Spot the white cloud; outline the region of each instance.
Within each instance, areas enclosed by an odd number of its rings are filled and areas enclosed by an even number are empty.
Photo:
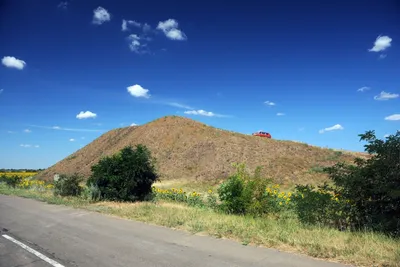
[[[192,115],[197,115],[211,117],[228,117],[230,116],[218,114],[211,112],[203,110],[199,109],[201,110],[192,110],[184,111],[185,114]]]
[[[22,147],[28,148],[32,146],[28,144],[27,144],[20,144],[21,148]]]
[[[111,16],[109,12],[104,8],[100,6],[93,10],[93,16],[92,23],[95,24],[99,25],[103,24],[103,23],[111,20]]]
[[[131,25],[137,27],[141,27],[141,23],[131,20],[127,20],[123,19],[122,21],[121,30],[123,31],[127,31],[129,30],[128,25]]]
[[[377,100],[385,100],[394,99],[399,97],[399,94],[396,94],[388,93],[384,91],[383,91],[378,95],[374,96],[374,99]]]
[[[132,96],[137,97],[150,98],[149,90],[144,88],[141,86],[137,84],[127,87],[127,90]]]
[[[381,54],[380,56],[379,54],[379,59],[383,59],[387,57],[387,55],[385,54]]]
[[[365,87],[362,87],[356,90],[359,92],[364,92],[369,90],[372,88],[368,87],[364,86]]]
[[[400,120],[400,114],[395,114],[385,117],[385,120],[389,120],[394,121]]]
[[[21,70],[25,67],[26,63],[25,61],[18,59],[12,56],[6,56],[2,58],[2,64],[7,67],[11,68],[15,68]]]
[[[389,137],[390,135],[389,134],[385,134],[384,137],[385,138]]]
[[[33,132],[29,129],[25,129],[24,132],[26,133],[30,133]]]
[[[94,113],[90,111],[84,111],[86,112],[81,111],[77,116],[76,114],[76,118],[79,119],[95,118],[97,117],[97,114]]]
[[[378,36],[375,41],[374,44],[374,46],[370,49],[367,51],[374,52],[378,52],[386,50],[387,48],[391,46],[392,38],[391,38],[388,36]]]
[[[0,95],[4,90],[5,89],[0,89]]]
[[[336,125],[319,130],[320,135],[321,134],[328,131],[341,130],[342,130],[345,128],[339,124],[336,124]]]
[[[268,101],[263,102],[267,105],[271,106],[275,106],[276,104],[274,102]]]
[[[20,147],[29,148],[34,147],[35,148],[39,148],[39,145],[35,145],[25,144],[20,144]]]
[[[278,112],[276,115],[279,116],[284,116],[286,114]]]
[[[51,126],[53,127],[48,126],[32,125],[28,125],[31,127],[46,129],[53,130],[71,131],[82,132],[101,132],[105,130],[97,129],[84,129],[70,128],[66,128],[58,126]]]
[[[130,126],[139,126],[135,123],[131,123]]]
[[[75,140],[76,139],[72,138],[68,140],[71,142],[74,142]]]
[[[199,115],[211,117],[216,116],[214,115],[217,115],[212,112],[208,112],[204,110],[189,110],[191,111],[186,111],[183,113],[193,115]]]
[[[129,47],[131,51],[138,53],[140,53],[145,52],[141,50],[142,47],[146,45],[141,44],[141,38],[139,36],[135,34],[132,34],[128,36],[129,43]]]
[[[157,29],[163,31],[166,37],[172,40],[186,40],[187,38],[187,36],[177,27],[179,26],[177,21],[173,19],[167,19],[169,20],[161,21],[158,24]]]

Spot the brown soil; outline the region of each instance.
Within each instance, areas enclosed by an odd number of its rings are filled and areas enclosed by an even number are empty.
[[[140,126],[120,128],[109,131],[78,151],[38,174],[39,178],[50,180],[57,173],[71,174],[76,172],[87,177],[91,174],[90,166],[99,161],[101,157],[114,154],[127,145],[144,144],[148,147],[157,161],[157,166],[162,179],[179,179],[205,181],[221,181],[234,171],[231,165],[234,162],[245,162],[251,172],[258,166],[262,166],[265,177],[273,178],[276,182],[284,184],[321,182],[326,179],[326,175],[320,172],[322,166],[328,166],[340,161],[352,162],[356,156],[365,157],[364,153],[340,151],[317,147],[298,142],[270,139],[242,134],[223,130],[209,126],[194,120],[177,116],[166,116]]]

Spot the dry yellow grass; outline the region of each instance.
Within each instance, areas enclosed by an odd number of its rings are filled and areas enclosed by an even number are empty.
[[[90,166],[98,162],[101,157],[114,154],[125,146],[142,143],[149,147],[153,155],[157,158],[159,172],[162,180],[208,181],[217,183],[225,178],[234,171],[230,164],[234,162],[245,162],[252,172],[257,166],[263,166],[263,175],[274,179],[281,184],[287,184],[313,182],[319,182],[326,179],[325,175],[317,171],[323,166],[331,165],[340,160],[348,162],[354,160],[354,152],[340,152],[296,142],[262,138],[223,130],[212,127],[191,119],[175,116],[167,116],[140,126],[114,129],[104,134],[86,146],[42,172],[37,177],[51,180],[55,173],[62,173],[71,174],[75,172],[86,176],[90,176]]]

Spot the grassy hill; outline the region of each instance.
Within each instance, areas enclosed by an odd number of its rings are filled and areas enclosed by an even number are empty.
[[[352,161],[357,153],[360,157],[364,154],[359,153],[339,151],[312,146],[302,143],[263,138],[223,130],[212,127],[191,119],[177,116],[163,117],[140,126],[120,128],[109,131],[78,151],[38,174],[39,178],[51,179],[55,173],[62,173],[71,174],[76,172],[85,176],[90,176],[90,167],[102,157],[116,153],[125,146],[141,143],[146,145],[151,150],[152,154],[157,160],[157,164],[162,180],[172,179],[176,180],[217,182],[227,177],[233,170],[230,163],[237,162],[245,162],[252,172],[258,166],[262,166],[265,177],[271,177],[277,182],[283,184],[318,182],[325,180],[326,176],[321,173],[321,167],[331,165],[338,161]]]

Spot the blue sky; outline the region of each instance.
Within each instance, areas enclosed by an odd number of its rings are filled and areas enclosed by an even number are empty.
[[[63,2],[47,0],[37,1],[5,0],[0,9],[0,47],[2,63],[0,69],[0,168],[46,168],[79,149],[110,129],[135,124],[143,124],[166,115],[181,115],[221,128],[248,134],[260,130],[270,132],[273,138],[306,142],[318,146],[359,151],[365,150],[357,135],[368,130],[375,130],[379,139],[400,129],[400,82],[399,65],[400,49],[396,44],[399,39],[400,7],[395,1],[278,1],[215,2],[207,1],[84,1],[72,0]]]

